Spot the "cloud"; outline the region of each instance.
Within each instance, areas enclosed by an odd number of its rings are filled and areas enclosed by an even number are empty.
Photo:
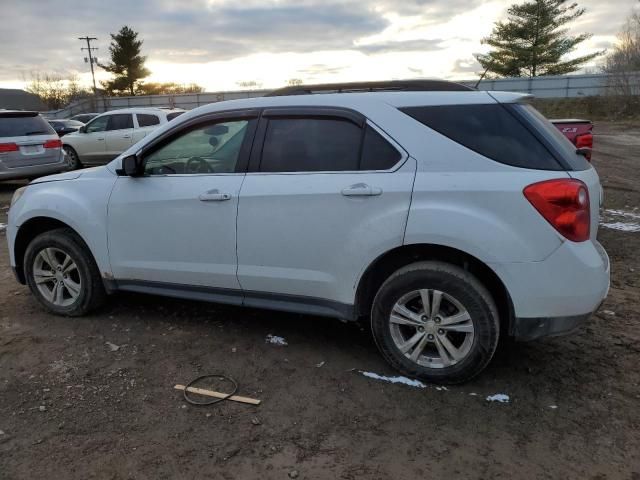
[[[3,7],[3,25],[0,31],[3,67],[0,71],[0,82],[18,80],[29,75],[30,71],[87,72],[89,66],[83,62],[82,42],[76,38],[87,34],[99,37],[97,55],[103,63],[108,61],[109,34],[126,24],[137,30],[144,41],[143,52],[150,62],[165,62],[184,65],[230,61],[262,53],[301,53],[336,52],[335,59],[342,58],[340,52],[358,52],[368,57],[389,59],[391,55],[421,74],[446,71],[465,73],[465,63],[451,62],[477,50],[479,39],[491,31],[492,24],[514,0],[245,0],[66,0],[63,8],[52,0],[19,0]],[[618,31],[631,9],[630,0],[579,0],[588,11],[572,28],[572,33],[592,32],[599,46]],[[306,64],[298,69],[301,76],[325,75],[329,72],[337,75],[350,70],[338,60],[323,60],[317,72]]]

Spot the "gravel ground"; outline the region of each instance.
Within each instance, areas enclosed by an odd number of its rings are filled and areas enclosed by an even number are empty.
[[[574,335],[526,344],[504,343],[486,372],[466,385],[448,388],[387,382],[377,376],[395,376],[378,354],[367,329],[329,319],[119,293],[97,314],[76,320],[44,314],[25,288],[13,280],[6,248],[0,248],[0,479],[47,478],[81,479],[304,478],[521,478],[640,479],[640,324],[640,255],[640,209],[640,129],[637,125],[597,124],[594,161],[604,182],[607,228],[601,228],[599,237],[613,261],[611,294],[591,322]],[[227,402],[209,407],[188,406],[173,385],[211,372],[223,372],[239,380],[239,394],[262,399],[260,407]],[[0,241],[11,194],[22,182],[0,183]],[[281,336],[288,345],[265,341],[268,335]],[[210,388],[226,388],[212,382]]]

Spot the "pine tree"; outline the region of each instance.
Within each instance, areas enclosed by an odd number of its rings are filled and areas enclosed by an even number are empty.
[[[564,56],[570,53],[581,43],[592,36],[588,33],[572,36],[568,35],[565,26],[585,13],[585,9],[578,7],[577,3],[568,4],[566,0],[532,0],[512,5],[508,10],[508,20],[496,22],[491,35],[483,40],[483,44],[491,45],[492,49],[488,54],[477,54],[476,58],[483,68],[498,76],[511,77],[532,77],[544,75],[563,75],[577,70],[584,64],[605,52],[598,52],[563,61]]]
[[[123,26],[117,34],[111,34],[112,40],[109,49],[111,60],[110,64],[100,66],[115,76],[111,81],[102,82],[105,88],[109,93],[118,93],[127,92],[131,95],[135,95],[136,83],[143,78],[147,77],[151,72],[143,66],[147,58],[141,55],[141,48],[143,41],[138,39],[138,33],[127,26]]]

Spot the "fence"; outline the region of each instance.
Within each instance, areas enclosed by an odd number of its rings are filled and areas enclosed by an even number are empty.
[[[538,98],[569,98],[604,95],[611,92],[616,85],[619,78],[608,74],[587,74],[583,75],[551,76],[529,78],[507,78],[492,80],[483,80],[478,86],[479,90],[492,91],[505,91],[529,93]],[[60,110],[44,113],[50,118],[67,118],[79,113],[94,112],[101,113],[110,110],[133,107],[172,107],[190,109],[207,104],[226,100],[259,97],[269,92],[269,90],[252,90],[248,91],[238,91],[189,94],[136,96],[122,97],[103,97],[86,99],[72,104]],[[640,72],[625,74],[625,82],[630,83],[631,91],[640,92]],[[475,87],[476,81],[471,80],[459,82]]]

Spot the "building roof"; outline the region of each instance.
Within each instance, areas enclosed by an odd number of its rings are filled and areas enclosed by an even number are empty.
[[[47,110],[47,106],[42,102],[38,96],[20,89],[8,89],[0,88],[0,109],[30,110],[41,111]]]

